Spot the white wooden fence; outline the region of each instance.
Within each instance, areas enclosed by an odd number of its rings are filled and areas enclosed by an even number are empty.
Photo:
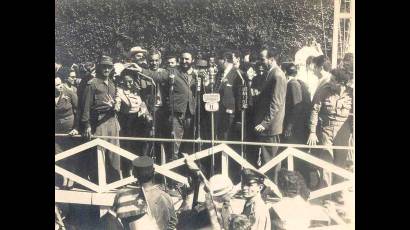
[[[139,157],[130,152],[98,138],[63,152],[55,155],[55,163],[78,154],[83,151],[93,147],[97,147],[98,163],[98,185],[64,169],[62,167],[55,165],[55,172],[60,175],[64,176],[89,189],[88,191],[79,189],[67,190],[55,189],[55,202],[60,203],[70,203],[94,205],[99,205],[103,213],[113,204],[116,189],[136,181],[132,176],[107,184],[103,148],[128,159],[131,161]],[[346,181],[311,192],[309,200],[319,198],[354,186],[354,175],[353,173],[335,165],[322,160],[293,147],[311,148],[312,146],[287,144],[261,143],[247,142],[253,145],[284,146],[293,146],[287,148],[274,158],[258,169],[243,158],[225,143],[220,144],[208,149],[197,152],[188,156],[191,159],[196,160],[217,154],[222,154],[221,161],[222,174],[228,175],[228,159],[229,157],[245,168],[253,168],[264,174],[286,158],[289,171],[294,169],[294,157],[298,158],[338,175],[346,179]],[[184,158],[179,159],[162,165],[153,165],[156,172],[181,183],[188,184],[188,179],[182,175],[176,173],[171,170],[184,164]],[[283,197],[275,183],[268,179],[267,183],[278,196]],[[314,147],[352,150],[354,147],[338,146],[313,146]],[[140,139],[146,141],[153,141],[152,138],[125,138],[128,139]],[[176,141],[173,139],[159,139],[154,141]],[[187,142],[198,142],[195,140],[181,140]],[[56,136],[66,136],[61,134],[56,134]],[[230,142],[236,144],[241,142]]]

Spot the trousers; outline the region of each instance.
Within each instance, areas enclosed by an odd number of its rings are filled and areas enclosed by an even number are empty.
[[[172,126],[171,137],[175,137],[177,139],[192,139],[193,137],[193,121],[192,123],[193,115],[188,111],[185,113],[174,112],[174,116],[171,116],[172,122]],[[175,141],[174,145],[171,158],[174,160],[178,159],[180,156],[180,152],[184,152],[188,153],[192,152],[192,147],[194,146],[190,143],[181,143],[181,141]]]
[[[340,146],[341,145],[339,137],[341,133],[339,133],[344,125],[345,127],[346,122],[334,122],[325,126],[319,127],[318,138],[321,145],[331,146],[338,142]],[[346,160],[347,154],[347,150],[341,151],[334,151],[331,149],[324,149],[318,152],[318,157],[321,159],[333,164],[343,167],[343,165]],[[323,170],[322,175],[322,179],[326,185],[330,186],[333,182],[332,173],[326,170]],[[343,128],[344,132],[347,131]],[[349,144],[345,144],[346,146]]]
[[[278,152],[279,147],[261,146],[260,149],[261,149],[262,161],[262,165],[266,164],[268,162],[276,156]],[[280,135],[276,135],[268,136],[258,135],[257,137],[257,141],[259,142],[272,143],[280,143]],[[273,178],[274,183],[277,183],[277,179],[278,173],[281,168],[281,162],[274,167],[273,172],[271,170],[267,172],[268,177]]]

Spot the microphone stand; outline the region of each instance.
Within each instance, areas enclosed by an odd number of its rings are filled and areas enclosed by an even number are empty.
[[[214,141],[215,134],[214,127],[214,112],[211,112],[211,152],[212,156],[211,169],[211,176],[213,176],[215,171],[214,169],[215,165],[215,158],[213,153]],[[214,93],[215,75],[217,70],[215,66],[212,66],[210,69],[209,73],[210,75],[210,79],[211,93]]]
[[[153,97],[152,105],[153,111],[153,124],[151,128],[151,134],[153,138],[156,138],[156,112],[158,108],[156,103],[157,99],[156,97],[157,95],[157,88],[154,82],[153,87],[151,90],[151,94]],[[156,142],[154,141],[151,147],[150,154],[154,161],[154,162],[156,161],[155,150]]]
[[[201,89],[202,79],[198,73],[197,75],[197,87],[196,91],[197,107],[197,114],[198,118],[196,120],[197,124],[196,122],[198,136],[197,140],[201,140],[201,102]],[[198,143],[198,150],[201,151],[202,149],[202,143]]]
[[[176,146],[175,148],[176,143],[175,138],[175,129],[173,124],[174,114],[174,91],[175,79],[174,81],[175,76],[176,75],[172,74],[168,77],[170,77],[171,84],[170,85],[170,89],[169,98],[171,104],[171,100],[172,100],[172,105],[170,104],[171,110],[171,125],[172,129],[171,134],[172,139],[174,139],[174,141],[172,143],[172,153],[173,155],[177,154],[175,152]]]
[[[246,117],[245,111],[248,107],[248,90],[244,79],[241,74],[239,70],[237,70],[237,72],[240,78],[242,83],[241,90],[241,157],[244,158],[244,147],[243,145],[245,133],[245,115]],[[243,169],[243,166],[240,167]]]
[[[157,105],[157,98],[158,88],[153,78],[150,77],[140,72],[139,75],[147,79],[152,83],[153,87],[151,90],[151,95],[153,96],[152,105],[153,117],[153,121],[151,129],[151,136],[154,138],[156,138],[156,110],[157,110],[159,105]],[[154,155],[155,151],[156,142],[154,140],[152,143],[151,149],[149,153],[150,157],[152,157],[155,163],[156,158],[155,153]]]
[[[196,140],[196,134],[197,118],[197,113],[198,103],[195,108],[195,114],[193,120],[194,118],[193,125],[193,139]],[[198,76],[197,71],[195,68],[193,72],[195,76],[196,86],[198,86],[198,82],[197,80]],[[193,153],[197,152],[196,151],[196,143],[194,142],[192,143],[193,149]],[[197,100],[198,92],[199,91],[195,90],[195,100]]]

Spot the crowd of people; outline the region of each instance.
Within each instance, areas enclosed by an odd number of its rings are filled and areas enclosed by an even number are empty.
[[[154,49],[146,50],[138,46],[132,48],[127,59],[114,61],[112,57],[101,55],[96,62],[89,62],[67,66],[55,62],[55,118],[56,132],[73,136],[81,134],[82,139],[73,137],[56,137],[56,154],[71,148],[96,136],[195,139],[239,141],[243,132],[243,140],[265,143],[285,143],[315,145],[346,145],[352,140],[353,120],[353,55],[349,52],[335,69],[331,69],[329,60],[322,52],[316,43],[312,42],[295,55],[295,61],[279,63],[280,50],[267,46],[255,51],[241,53],[235,50],[226,50],[216,53],[197,55],[189,50],[163,57],[161,51]],[[210,195],[204,205],[210,223],[214,229],[271,229],[271,219],[280,219],[281,215],[269,211],[261,195],[265,188],[263,181],[266,176],[280,186],[282,190],[292,198],[305,202],[307,198],[303,191],[331,185],[342,178],[333,178],[330,172],[321,170],[301,161],[295,161],[295,172],[286,171],[279,165],[265,175],[251,169],[240,170],[240,166],[231,165],[229,174],[233,180],[226,178],[221,183],[229,185],[241,180],[243,197],[247,200],[242,215],[234,215],[224,206],[219,210],[213,206],[215,199],[226,206],[233,195],[234,188],[219,194],[213,185],[205,186]],[[121,147],[141,157],[132,162],[106,150],[107,183],[130,176],[136,176],[142,189],[131,190],[133,194],[145,194],[147,206],[138,201],[140,209],[148,207],[158,229],[175,229],[181,220],[193,214],[196,199],[184,208],[191,213],[177,217],[170,197],[153,184],[154,174],[152,166],[154,162],[159,164],[179,159],[186,153],[191,154],[201,149],[209,148],[209,144],[196,144],[177,141],[165,142],[136,141],[102,138],[110,143]],[[187,167],[179,169],[179,173],[192,179],[207,184],[204,174],[212,181],[218,175],[218,165],[204,160],[199,162],[186,162]],[[82,154],[73,159],[74,163],[66,164],[70,171],[75,172],[92,181],[97,181],[96,154]],[[246,146],[244,157],[258,169],[280,153],[281,147],[261,146]],[[351,157],[348,151],[334,151],[330,149],[313,149],[308,153],[347,169],[351,168]],[[208,93],[220,93],[219,109],[212,116],[205,108],[202,96]],[[121,219],[124,226],[130,227],[142,217],[144,212],[127,212]],[[72,188],[75,184],[67,178],[56,177],[56,187]],[[168,193],[182,190],[179,183],[171,182],[166,184],[165,189]],[[296,229],[283,227],[283,222],[273,220],[276,229]],[[343,203],[343,197],[338,195],[331,198],[336,202]],[[230,145],[238,153],[240,145]],[[215,124],[215,133],[211,128],[211,121]],[[307,184],[301,190],[300,181]],[[165,151],[165,160],[160,150]],[[198,189],[190,189],[193,194]],[[195,215],[202,215],[198,210]]]

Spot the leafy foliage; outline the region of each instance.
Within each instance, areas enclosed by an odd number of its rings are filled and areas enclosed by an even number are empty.
[[[292,59],[297,49],[302,47],[308,37],[314,37],[323,47],[326,42],[328,55],[330,50],[333,19],[333,0],[323,0],[323,20],[322,22],[321,0],[171,0],[56,0],[55,34],[56,40],[56,58],[64,63],[94,61],[99,54],[104,53],[120,58],[133,46],[138,45],[147,48],[156,47],[165,52],[177,52],[183,49],[189,49],[199,52],[219,51],[224,48],[241,49],[255,49],[266,43],[273,45],[281,50],[281,60]],[[326,35],[326,40],[324,41],[323,31]]]

